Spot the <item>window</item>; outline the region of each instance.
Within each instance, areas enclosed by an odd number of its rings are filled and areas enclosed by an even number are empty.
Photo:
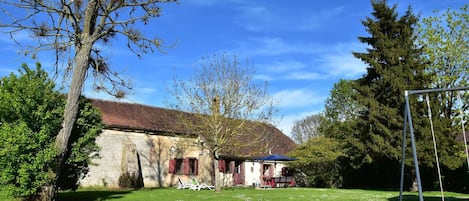
[[[232,161],[225,161],[225,165],[224,163],[225,167],[225,173],[232,173]]]
[[[283,167],[281,170],[281,176],[293,176],[294,174],[294,169],[287,167]]]
[[[274,168],[270,166],[274,166],[270,164],[263,164],[263,176],[267,177],[271,177],[274,176],[273,169]]]
[[[191,175],[197,175],[197,171],[195,170],[199,169],[197,167],[198,163],[197,165],[197,159],[191,158],[189,159],[188,160],[188,167],[187,165],[188,170],[187,173]]]
[[[219,172],[224,173],[233,173],[234,163],[234,161],[230,161],[220,160],[218,161],[219,165]]]
[[[169,173],[174,174],[193,175],[197,175],[198,173],[198,160],[195,158],[186,158],[182,159],[178,158],[174,158],[169,161]]]
[[[235,161],[234,164],[235,168],[235,172],[236,174],[240,174],[241,172],[241,168],[242,162],[238,161]]]

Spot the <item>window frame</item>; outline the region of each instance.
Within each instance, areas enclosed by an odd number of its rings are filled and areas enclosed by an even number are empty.
[[[191,157],[187,157],[185,158],[174,158],[169,161],[169,168],[168,172],[171,174],[182,175],[198,175],[198,159],[196,158]]]

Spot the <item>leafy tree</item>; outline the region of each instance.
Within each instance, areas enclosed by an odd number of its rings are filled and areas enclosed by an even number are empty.
[[[318,129],[320,125],[322,116],[321,114],[315,114],[308,116],[301,120],[295,121],[291,132],[292,132],[292,136],[295,141],[300,144],[304,143],[310,139],[310,138],[317,137],[321,135]]]
[[[453,11],[449,9],[442,13],[435,10],[435,16],[431,16],[423,19],[419,24],[419,34],[417,39],[423,50],[423,58],[429,65],[428,71],[432,73],[432,87],[439,88],[450,88],[467,86],[469,67],[469,36],[469,23],[468,4],[456,11]],[[452,119],[457,116],[457,93],[457,92],[440,93],[437,101],[441,103],[434,106],[441,111],[437,116]],[[464,111],[468,106],[464,100],[462,107]]]
[[[32,200],[39,199],[38,194],[42,191],[41,186],[54,183],[55,174],[53,170],[54,162],[57,152],[55,145],[55,136],[60,128],[65,101],[64,96],[54,89],[55,84],[38,65],[35,70],[23,65],[19,76],[12,74],[0,80],[0,170],[0,186],[5,189],[14,197],[21,197],[26,200]],[[83,99],[79,106],[81,110],[71,136],[70,147],[66,154],[66,160],[58,185],[63,189],[76,189],[78,177],[83,175],[86,171],[90,153],[98,150],[98,146],[94,144],[95,137],[100,133],[102,127],[99,112]]]
[[[328,138],[323,136],[319,136],[314,138],[310,138],[307,142],[296,147],[297,148],[288,154],[295,158],[298,160],[290,162],[291,167],[306,175],[306,182],[307,186],[318,187],[341,187],[342,183],[340,160],[339,159],[344,156],[341,145],[340,145],[339,141],[333,138]]]
[[[417,39],[424,51],[422,56],[429,64],[429,70],[434,75],[432,78],[433,80],[432,87],[441,88],[451,88],[463,86],[467,86],[469,67],[469,60],[467,59],[469,56],[469,23],[468,4],[456,11],[453,11],[449,9],[442,13],[435,11],[435,15],[423,19],[419,24],[419,34]]]
[[[362,145],[360,149],[355,149],[355,153],[347,153],[348,155],[357,154],[353,157],[366,166],[370,185],[397,186],[397,181],[390,178],[398,178],[394,172],[398,167],[401,149],[404,103],[404,90],[420,89],[428,87],[431,82],[430,77],[425,71],[425,66],[420,56],[423,52],[415,45],[415,26],[418,20],[410,8],[399,18],[396,9],[396,5],[390,8],[385,0],[371,1],[373,9],[372,16],[362,22],[370,36],[359,37],[359,41],[369,46],[364,53],[353,53],[355,57],[361,60],[368,65],[367,72],[364,76],[353,83],[354,98],[361,107],[354,129],[358,132],[355,137]],[[423,126],[422,110],[417,110],[415,106],[412,112],[416,116],[414,124]],[[417,104],[417,98],[412,96],[412,105]]]
[[[361,157],[366,151],[362,143],[358,139],[358,134],[359,134],[355,128],[356,120],[359,114],[364,108],[358,104],[358,102],[354,99],[356,91],[354,90],[352,85],[354,84],[355,80],[339,80],[339,82],[335,83],[331,90],[328,98],[326,99],[324,116],[321,120],[320,128],[318,128],[323,135],[330,138],[333,138],[340,141],[343,151],[349,155],[341,159],[349,161],[344,163],[353,168],[358,168],[362,164],[363,158]]]
[[[213,158],[213,168],[218,171],[218,154],[230,154],[243,147],[252,146],[253,143],[263,139],[267,133],[261,128],[261,122],[268,122],[272,120],[273,109],[272,105],[273,101],[271,96],[267,93],[267,84],[253,83],[253,71],[249,67],[240,65],[237,56],[229,57],[223,54],[205,58],[195,66],[194,73],[189,80],[181,80],[175,79],[173,84],[169,91],[174,98],[174,102],[170,107],[195,114],[192,121],[182,122],[187,130],[194,134],[198,135],[204,143],[204,147],[211,151]],[[219,174],[214,173],[216,190],[220,192],[220,183]],[[251,133],[258,133],[253,137]],[[183,120],[188,118],[179,118]],[[252,131],[257,128],[256,132]]]
[[[418,25],[418,31],[417,40],[423,51],[422,58],[428,65],[427,71],[432,75],[431,88],[451,88],[467,86],[469,66],[469,24],[468,4],[456,11],[448,9],[443,12],[435,11],[435,15],[422,19]],[[462,144],[454,140],[462,133],[460,126],[453,126],[460,124],[459,107],[466,111],[468,107],[467,100],[467,93],[462,93],[461,96],[463,98],[462,105],[458,105],[458,91],[452,92],[429,94],[435,133],[436,137],[439,160],[443,167],[442,174],[444,178],[451,178],[451,176],[457,168],[461,167],[464,162],[462,155],[464,155]],[[431,142],[431,131],[428,127],[428,122],[427,127],[417,143],[420,153],[432,153],[433,147],[424,142]],[[435,167],[435,159],[433,155],[428,154],[424,154],[420,161],[426,166],[421,169],[428,168],[434,171]],[[454,185],[457,181],[445,179],[443,180],[445,188],[452,186],[454,189],[467,187],[467,184]],[[425,178],[432,177],[432,175],[425,175]],[[420,107],[427,108],[423,103]],[[431,183],[426,186],[432,188]],[[438,179],[433,176],[434,180]]]
[[[47,0],[25,0],[19,1],[1,0],[3,15],[0,27],[7,31],[15,39],[16,34],[24,31],[32,33],[38,43],[28,47],[26,53],[35,57],[39,51],[50,50],[55,51],[57,72],[65,72],[65,75],[72,75],[71,82],[66,85],[69,89],[62,125],[56,139],[56,146],[58,150],[58,163],[56,173],[60,172],[61,165],[69,144],[71,134],[78,112],[79,98],[82,92],[85,79],[89,70],[96,79],[95,83],[96,89],[105,91],[118,97],[125,96],[124,90],[131,87],[127,81],[120,78],[118,73],[114,72],[99,48],[98,44],[105,44],[116,38],[127,40],[127,47],[138,56],[161,48],[161,40],[144,36],[137,28],[148,24],[152,18],[159,17],[161,13],[160,4],[174,1],[172,0],[125,0],[115,1],[81,0],[61,1]],[[52,185],[49,189],[51,195],[55,191]],[[51,200],[50,195],[47,199]]]
[[[362,109],[354,99],[353,99],[355,92],[352,86],[354,80],[345,80],[341,79],[339,82],[335,83],[333,87],[330,92],[329,96],[326,100],[325,105],[325,117],[330,120],[336,122],[341,122],[353,119],[357,117],[359,111]]]
[[[344,80],[340,79],[339,82],[335,83],[333,87],[330,92],[329,96],[325,102],[325,110],[323,119],[321,120],[321,124],[319,128],[320,132],[324,134],[325,136],[334,138],[339,139],[343,141],[347,139],[353,133],[352,126],[359,114],[359,112],[364,108],[359,106],[357,101],[353,99],[355,96],[356,91],[353,89],[352,84],[356,81],[352,80]]]

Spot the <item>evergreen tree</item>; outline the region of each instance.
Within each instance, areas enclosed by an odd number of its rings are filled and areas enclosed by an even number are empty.
[[[354,98],[362,108],[356,121],[355,136],[361,144],[355,152],[349,153],[361,166],[361,173],[368,174],[363,181],[373,185],[383,185],[387,187],[398,187],[399,160],[401,153],[401,146],[403,122],[404,100],[404,91],[409,90],[426,88],[430,82],[430,75],[425,73],[425,66],[420,57],[422,51],[414,45],[414,30],[418,19],[409,8],[400,18],[396,10],[397,6],[389,7],[385,0],[376,0],[371,2],[374,10],[372,16],[362,22],[370,36],[359,37],[359,41],[368,45],[367,51],[363,53],[353,53],[356,58],[360,59],[368,65],[367,72],[364,76],[353,83],[354,93]],[[417,111],[416,107],[412,107],[416,120],[415,124],[420,125],[418,121],[422,119],[419,114],[424,110]],[[412,97],[412,104],[417,104],[417,97]]]

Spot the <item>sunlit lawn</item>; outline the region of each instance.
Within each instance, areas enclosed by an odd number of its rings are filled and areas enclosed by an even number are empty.
[[[83,189],[81,189],[76,192],[60,192],[58,199],[60,201],[102,201],[106,200],[119,201],[189,201],[197,200],[208,201],[274,201],[278,200],[283,201],[355,201],[398,201],[399,192],[393,191],[360,190],[338,189],[297,188],[260,189],[242,188],[223,189],[221,192],[207,191],[201,191],[179,190],[172,188],[167,188],[163,189],[148,189],[132,191],[128,190]],[[469,194],[462,194],[445,192],[445,201],[469,201]],[[439,192],[425,192],[424,197],[425,201],[436,201],[441,200]],[[418,201],[417,193],[404,193],[404,201]],[[0,191],[0,200],[11,201],[15,201],[12,199],[7,199],[6,194]]]

